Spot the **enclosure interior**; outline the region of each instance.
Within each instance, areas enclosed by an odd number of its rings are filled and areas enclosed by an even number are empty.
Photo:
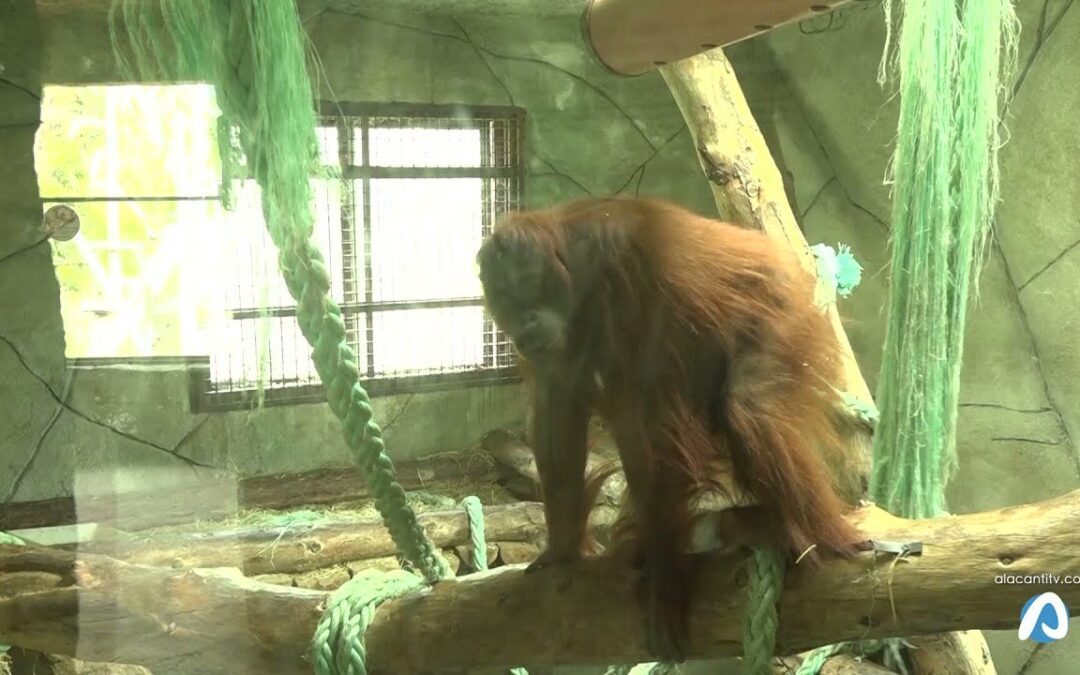
[[[356,559],[314,569],[227,547],[238,536],[286,537],[294,528],[380,527],[299,332],[249,176],[223,174],[216,148],[231,130],[219,128],[213,88],[201,83],[121,83],[100,3],[17,3],[0,37],[0,381],[0,528],[39,542],[107,552],[131,539],[155,542],[159,562],[189,533],[217,532],[223,545],[192,566],[235,566],[271,582],[330,590],[366,566],[396,567],[392,548],[358,545]],[[317,62],[320,152],[328,173],[315,176],[315,236],[330,265],[332,285],[390,454],[418,512],[452,512],[467,494],[490,506],[536,500],[535,482],[492,450],[492,432],[521,432],[527,407],[507,341],[483,313],[473,254],[500,213],[586,195],[660,195],[712,216],[717,209],[682,117],[659,73],[621,78],[595,62],[581,42],[579,2],[464,3],[451,14],[424,0],[343,10],[362,3],[298,2]],[[947,494],[953,512],[974,512],[1056,496],[1080,486],[1080,365],[1074,348],[1080,314],[1080,193],[1077,133],[1080,12],[1070,0],[1019,3],[1023,28],[1019,69],[1002,158],[1003,192],[993,246],[969,322],[960,408],[959,471]],[[859,2],[827,15],[778,29],[725,49],[784,180],[788,198],[809,243],[848,244],[866,269],[861,287],[838,307],[871,391],[880,366],[890,209],[886,167],[896,131],[897,103],[876,81],[885,25],[879,2]],[[994,662],[1002,675],[1073,673],[1080,642],[1068,641],[1037,648],[1008,632],[988,632]],[[508,515],[488,545],[492,564],[526,562],[538,549],[526,523]],[[72,207],[80,218],[77,235],[47,235],[42,214],[58,203]],[[466,546],[445,546],[455,564],[470,565]]]

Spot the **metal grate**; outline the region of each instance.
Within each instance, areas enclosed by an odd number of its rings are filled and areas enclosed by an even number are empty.
[[[313,177],[316,240],[325,257],[330,274],[332,298],[342,307],[349,343],[357,353],[362,383],[373,393],[392,393],[514,380],[512,346],[485,313],[475,272],[474,253],[500,214],[521,206],[524,188],[523,111],[519,108],[331,103],[322,105],[319,130],[321,158],[335,177]],[[261,380],[265,403],[293,403],[325,399],[307,344],[295,323],[296,307],[278,273],[276,251],[265,230],[258,187],[241,179],[234,190],[236,206],[228,221],[237,258],[226,301],[229,319],[212,340],[209,373],[196,400],[198,408],[234,408],[250,405]]]

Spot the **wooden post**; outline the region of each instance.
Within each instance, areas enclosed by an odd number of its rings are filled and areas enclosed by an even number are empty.
[[[715,49],[676,63],[661,67],[660,71],[685,119],[696,146],[701,167],[709,180],[721,217],[732,222],[757,228],[786,243],[799,253],[808,269],[814,270],[813,256],[786,197],[781,176],[740,87],[733,68],[721,49]],[[951,634],[942,639],[922,643],[920,664],[950,664],[947,672],[959,675],[992,675],[996,674],[984,637],[978,631]],[[845,360],[844,380],[838,387],[863,401],[872,402],[871,394],[859,369],[834,305],[828,311]],[[834,471],[839,471],[840,485],[850,487],[870,473],[869,437],[864,437],[833,463]],[[946,672],[929,667],[920,671],[926,673]]]

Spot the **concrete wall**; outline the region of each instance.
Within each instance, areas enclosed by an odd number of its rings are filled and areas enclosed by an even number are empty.
[[[706,181],[700,176],[682,119],[658,75],[634,79],[615,78],[587,59],[580,47],[578,17],[564,12],[523,23],[518,16],[467,13],[456,17],[379,12],[375,14],[328,9],[321,3],[302,3],[304,20],[319,58],[322,97],[336,100],[519,105],[528,111],[527,205],[542,205],[580,195],[632,191],[662,195],[714,213]],[[11,288],[2,301],[12,306],[0,315],[0,338],[10,340],[22,357],[0,343],[0,369],[16,387],[5,387],[3,427],[17,430],[0,438],[0,499],[31,500],[73,493],[78,475],[81,489],[95,490],[95,480],[117,490],[198,479],[214,469],[246,476],[351,463],[337,421],[324,404],[271,407],[258,411],[195,415],[188,408],[187,374],[182,366],[131,366],[64,370],[58,291],[51,267],[48,244],[41,244],[1,265]],[[374,399],[376,419],[384,424],[388,452],[397,459],[467,448],[493,427],[521,422],[524,413],[520,387],[513,385]],[[100,12],[65,9],[43,17],[39,40],[40,65],[12,56],[31,82],[76,84],[117,80]],[[21,211],[0,230],[0,244],[13,250],[35,237],[39,218],[29,150],[33,124],[21,131],[4,132],[24,145],[21,162],[4,167],[15,176],[0,186],[0,198],[21,199]],[[24,106],[26,121],[37,120],[36,99],[17,90],[4,92]]]

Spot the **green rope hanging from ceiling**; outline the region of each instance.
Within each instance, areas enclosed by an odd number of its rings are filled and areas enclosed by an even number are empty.
[[[980,270],[998,196],[998,175],[1003,83],[1009,81],[1015,61],[1019,25],[1010,0],[884,0],[888,31],[879,82],[897,77],[900,100],[898,139],[891,167],[894,186],[891,240],[891,282],[884,351],[876,398],[880,416],[874,439],[870,495],[878,505],[897,515],[912,518],[932,517],[946,513],[945,489],[956,466],[956,426],[964,336],[969,297]],[[799,670],[799,675],[816,675],[828,653],[850,649],[866,652],[886,648],[896,669],[904,665],[894,644],[886,643],[832,645],[814,651]]]
[[[1015,60],[1019,26],[1010,0],[883,0],[888,31],[879,79],[883,84],[893,73],[899,80],[900,110],[897,144],[891,167],[894,185],[891,242],[891,281],[885,343],[876,399],[880,417],[874,436],[870,495],[878,505],[895,514],[915,519],[945,514],[945,489],[956,466],[956,425],[967,308],[974,280],[978,277],[998,195],[998,173],[1003,83],[1009,80]],[[889,665],[905,672],[895,641],[828,645],[812,652],[799,669],[799,675],[816,675],[828,656],[839,651],[871,652],[885,650]]]
[[[890,299],[883,358],[876,399],[881,418],[875,435],[871,495],[877,504],[897,515],[914,518],[932,517],[946,512],[945,488],[956,465],[955,437],[963,343],[970,289],[978,275],[998,193],[998,155],[1002,87],[1014,62],[1019,27],[1010,0],[902,0],[894,51],[891,30],[881,71],[882,81],[891,67],[897,73],[900,98],[898,139],[891,169],[894,184]],[[884,3],[891,27],[894,6],[891,0]]]
[[[297,302],[297,319],[304,337],[313,349],[312,359],[326,391],[329,406],[342,423],[347,446],[355,453],[378,509],[400,553],[431,582],[453,575],[421,529],[396,478],[393,464],[384,451],[381,428],[374,421],[369,397],[360,384],[356,354],[347,342],[341,310],[329,295],[330,278],[321,253],[312,241],[313,219],[309,179],[318,169],[314,88],[308,74],[306,37],[293,2],[190,0],[114,0],[108,19],[118,65],[133,79],[195,80],[213,83],[225,121],[236,128],[246,168],[261,190],[263,216],[271,238],[279,252],[279,265],[290,294]],[[223,158],[229,162],[229,150],[221,147]]]

